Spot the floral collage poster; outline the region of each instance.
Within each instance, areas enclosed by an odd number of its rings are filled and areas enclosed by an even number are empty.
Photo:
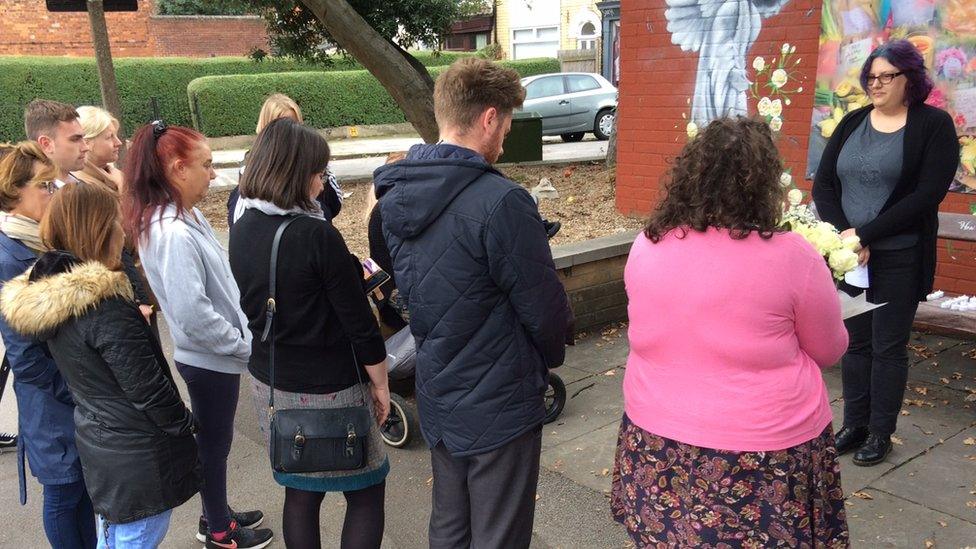
[[[858,83],[860,67],[876,45],[892,39],[906,38],[915,44],[923,55],[936,86],[926,102],[945,110],[954,118],[961,145],[960,165],[949,191],[976,193],[976,0],[823,0],[820,46],[808,162],[807,177],[813,177],[826,142],[843,116],[850,111],[871,103]]]

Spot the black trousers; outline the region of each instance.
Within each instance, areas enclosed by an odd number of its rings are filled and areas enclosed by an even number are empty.
[[[844,426],[853,428],[867,426],[872,433],[887,437],[895,432],[908,377],[908,344],[917,307],[921,272],[919,247],[898,250],[871,250],[869,264],[871,287],[868,291],[868,300],[873,303],[886,303],[883,307],[844,321],[849,333],[849,348],[842,361],[842,372],[844,407]],[[841,289],[854,297],[864,291],[841,282]]]
[[[539,473],[542,432],[541,426],[520,436],[498,449],[479,455],[458,458],[452,457],[442,443],[431,449],[433,477],[432,511],[430,520],[429,539],[430,548],[520,549],[529,548],[534,522],[535,499]]]

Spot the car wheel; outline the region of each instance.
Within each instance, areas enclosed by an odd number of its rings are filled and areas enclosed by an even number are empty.
[[[608,140],[614,128],[615,111],[609,109],[604,109],[599,112],[596,117],[594,127],[594,133],[597,138],[601,140]]]
[[[576,132],[574,133],[568,133],[559,135],[564,142],[578,142],[582,140],[584,136],[584,132]]]

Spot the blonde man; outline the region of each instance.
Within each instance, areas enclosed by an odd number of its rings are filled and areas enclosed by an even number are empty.
[[[98,107],[90,106],[81,106],[77,110],[85,141],[89,147],[83,168],[72,173],[76,178],[86,183],[104,186],[117,194],[121,189],[123,183],[122,172],[113,165],[119,159],[119,153],[122,143],[119,133],[119,122],[106,110]]]
[[[528,548],[532,532],[548,369],[562,364],[567,333],[572,319],[566,295],[556,273],[545,232],[536,205],[527,191],[490,166],[499,158],[516,108],[521,107],[525,94],[517,73],[486,60],[469,58],[454,63],[436,81],[434,101],[441,142],[414,146],[403,161],[380,168],[374,173],[384,234],[393,259],[396,281],[410,313],[410,326],[417,343],[416,392],[423,434],[431,450],[434,482],[429,537],[431,548],[467,547]]]

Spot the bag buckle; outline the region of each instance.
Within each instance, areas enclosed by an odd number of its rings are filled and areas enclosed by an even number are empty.
[[[294,439],[294,443],[295,447],[299,449],[303,448],[306,442],[306,439],[300,427],[296,432]]]
[[[354,427],[350,422],[347,426],[347,435],[345,452],[348,457],[353,457],[355,453],[355,446],[357,438]]]

